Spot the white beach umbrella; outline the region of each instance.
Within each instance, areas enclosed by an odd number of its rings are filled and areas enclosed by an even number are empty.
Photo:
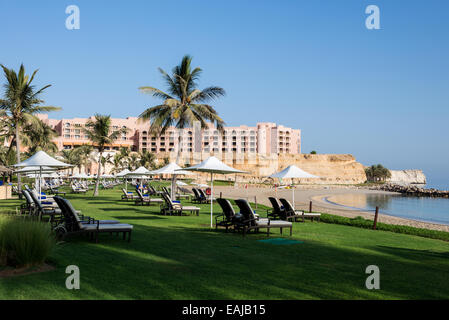
[[[39,167],[40,176],[42,176],[42,171],[44,167],[48,167],[56,169],[62,169],[67,168],[72,166],[72,165],[65,163],[53,158],[43,151],[39,151],[26,160],[12,166],[21,168],[28,167]],[[39,200],[41,196],[41,183],[39,183]]]
[[[229,174],[242,173],[246,173],[246,172],[238,170],[227,165],[215,157],[212,156],[197,165],[182,169],[183,170],[189,171],[206,172],[211,174],[211,196],[210,194],[211,200],[211,229],[213,226],[213,200],[212,202],[213,194],[213,173],[222,174]]]
[[[273,174],[268,177],[272,178],[276,178],[281,179],[292,178],[290,179],[297,178],[319,178],[319,176],[316,176],[305,171],[301,169],[294,165],[291,165],[279,172]],[[293,182],[292,184],[292,198],[293,208],[295,205],[294,193]]]
[[[151,171],[152,174],[158,175],[165,174],[170,175],[172,176],[171,197],[173,199],[175,199],[175,197],[176,191],[175,193],[176,183],[175,185],[177,175],[189,175],[193,174],[189,171],[184,171],[180,166],[173,162],[159,169]]]
[[[141,187],[142,185],[142,180],[146,178],[150,175],[152,175],[152,172],[144,167],[142,166],[140,167],[134,171],[130,172],[125,175],[125,177],[129,177],[139,179],[141,180]],[[127,189],[126,190],[127,192]]]
[[[131,172],[130,170],[126,169],[123,170],[115,176],[119,177],[125,177],[127,174]]]

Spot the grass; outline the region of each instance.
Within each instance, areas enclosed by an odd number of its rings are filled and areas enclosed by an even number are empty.
[[[43,264],[50,253],[54,245],[54,237],[51,231],[49,224],[40,222],[34,219],[27,217],[21,217],[6,215],[0,216],[0,265],[6,265],[20,267],[29,267]]]
[[[56,246],[50,257],[50,261],[56,268],[52,271],[11,278],[0,279],[0,299],[449,299],[449,245],[444,241],[378,230],[376,231],[344,225],[325,223],[295,223],[292,237],[285,238],[301,241],[301,244],[277,245],[256,241],[267,237],[262,234],[252,234],[244,238],[239,234],[210,230],[209,205],[202,205],[200,216],[161,216],[156,214],[158,207],[135,207],[133,203],[119,200],[121,192],[117,186],[114,190],[101,190],[100,197],[92,198],[90,193],[86,195],[67,195],[76,208],[99,219],[115,219],[135,225],[131,243],[106,235],[101,235],[99,245],[82,238],[75,238]],[[65,289],[65,267],[73,264],[80,267],[81,289],[74,291]],[[366,290],[365,285],[366,276],[365,270],[368,265],[377,265],[380,269],[380,290]],[[20,201],[14,200],[3,200],[0,205],[5,210],[14,210]],[[281,237],[278,231],[272,231],[271,237]],[[213,210],[218,214],[219,210],[216,205]]]

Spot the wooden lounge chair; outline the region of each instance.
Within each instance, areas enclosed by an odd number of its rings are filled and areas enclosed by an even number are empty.
[[[131,238],[131,233],[133,229],[133,225],[118,223],[101,223],[99,220],[89,221],[87,223],[80,218],[76,211],[68,200],[61,198],[60,197],[62,206],[64,211],[64,215],[70,216],[70,219],[64,219],[62,223],[54,228],[55,231],[60,238],[64,238],[68,235],[77,234],[87,234],[98,243],[98,237],[99,233],[105,233],[115,234],[123,233],[123,239],[126,239],[126,235],[128,235],[128,243]]]
[[[239,213],[243,215],[242,221],[235,224],[235,228],[238,230],[243,229],[243,237],[247,232],[251,230],[259,231],[259,229],[266,228],[267,230],[267,236],[269,236],[270,228],[279,228],[282,235],[283,228],[290,228],[290,235],[292,235],[292,223],[287,221],[277,220],[272,220],[268,218],[258,218],[254,216],[254,212],[251,207],[247,200],[239,199],[235,201],[241,212]]]
[[[165,205],[161,209],[161,213],[165,215],[167,215],[167,213],[171,215],[173,214],[177,214],[182,215],[184,211],[185,212],[196,213],[197,216],[199,216],[200,207],[190,206],[182,206],[180,202],[176,202],[172,201],[169,195],[164,193],[163,195],[162,195],[165,201]]]
[[[281,198],[280,200],[282,204],[284,207],[285,214],[282,218],[284,219],[282,220],[293,220],[296,222],[298,218],[301,218],[304,223],[305,219],[306,218],[311,218],[312,222],[315,218],[317,218],[319,223],[321,214],[319,213],[305,213],[304,211],[300,210],[295,210],[291,204],[287,199]]]
[[[223,213],[215,217],[216,224],[216,229],[218,229],[218,226],[222,226],[226,228],[226,232],[227,232],[229,227],[233,227],[235,224],[239,219],[237,217],[233,207],[228,199],[220,198],[217,201],[221,208],[223,212]]]
[[[133,192],[129,191],[126,191],[123,187],[122,189],[123,195],[121,197],[122,200],[136,200],[141,198],[137,195],[134,195]]]
[[[157,204],[161,204],[165,201],[163,199],[159,198],[152,198],[149,196],[143,196],[143,195],[140,190],[137,190],[137,192],[138,198],[134,199],[136,205],[146,205]]]
[[[276,198],[272,197],[268,197],[269,200],[272,206],[272,208],[267,209],[267,217],[271,218],[272,219],[281,219],[281,217],[284,213],[284,209],[280,206],[278,201]]]

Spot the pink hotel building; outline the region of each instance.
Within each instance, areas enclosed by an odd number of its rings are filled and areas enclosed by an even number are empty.
[[[222,136],[211,123],[207,129],[201,129],[199,122],[195,123],[193,127],[180,130],[171,127],[162,135],[156,137],[149,133],[149,123],[139,123],[137,117],[128,117],[124,119],[112,118],[112,129],[127,128],[128,132],[124,134],[113,144],[106,148],[110,151],[117,150],[121,147],[128,147],[135,151],[141,151],[146,150],[153,153],[162,153],[177,152],[180,147],[182,153],[200,152],[215,154],[267,154],[280,153],[301,154],[301,130],[293,129],[271,123],[257,123],[256,127],[251,127],[243,125],[238,127],[226,127]],[[47,114],[40,114],[39,118],[53,128],[59,135],[54,141],[57,145],[59,150],[73,148],[78,145],[91,144],[82,130],[89,118],[55,119],[49,119]],[[181,134],[181,146],[177,145],[179,134]]]

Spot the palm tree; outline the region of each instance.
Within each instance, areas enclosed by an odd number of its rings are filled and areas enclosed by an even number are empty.
[[[139,154],[135,152],[131,152],[128,158],[128,170],[133,171],[138,167],[140,162],[139,159]]]
[[[146,150],[139,152],[140,164],[140,166],[145,166],[143,167],[155,169],[155,158],[156,158],[154,154],[149,152]]]
[[[38,119],[34,114],[51,111],[60,110],[60,108],[49,106],[41,106],[41,104],[45,102],[39,98],[40,94],[51,85],[47,85],[36,91],[35,87],[32,83],[38,70],[34,71],[30,78],[25,72],[23,64],[21,65],[18,74],[12,69],[7,69],[4,65],[0,64],[4,72],[5,77],[7,81],[4,86],[4,99],[0,99],[0,109],[5,110],[8,117],[10,118],[11,124],[14,128],[16,149],[16,159],[17,163],[20,162],[20,154],[21,144],[20,135],[22,127],[28,123],[36,122]],[[21,196],[21,182],[20,175],[18,175],[18,184],[19,196]]]
[[[88,137],[88,138],[98,150],[99,154],[98,163],[98,168],[96,182],[93,196],[97,196],[101,172],[101,168],[103,153],[105,149],[106,145],[110,145],[116,140],[117,140],[122,133],[125,133],[129,130],[123,128],[111,132],[111,120],[110,115],[103,115],[95,114],[95,122],[90,119],[87,121],[86,126],[83,130]]]
[[[38,121],[33,122],[26,124],[23,128],[22,142],[28,148],[27,155],[30,156],[37,152],[37,151],[42,150],[50,154],[55,153],[58,151],[57,145],[53,142],[53,138],[57,137],[57,132],[48,125],[38,119]]]
[[[65,149],[61,151],[61,155],[64,159],[65,162],[72,165],[71,170],[71,175],[73,175],[74,168],[73,166],[79,166],[79,159],[75,152],[75,149],[69,149],[65,150]]]
[[[90,161],[90,155],[93,151],[93,147],[90,145],[85,144],[85,145],[80,146],[73,149],[74,156],[76,157],[77,164],[80,173],[83,166],[86,168]]]
[[[151,107],[142,112],[139,117],[140,121],[150,121],[150,131],[154,134],[163,134],[170,126],[174,125],[180,130],[188,127],[192,127],[195,121],[199,121],[203,129],[207,127],[206,121],[215,122],[217,129],[223,131],[224,122],[218,115],[214,108],[207,103],[225,95],[225,89],[215,86],[211,86],[199,91],[197,87],[197,81],[202,73],[202,69],[197,67],[192,70],[191,65],[192,57],[186,54],[179,65],[173,68],[171,76],[162,69],[158,69],[167,85],[168,93],[153,87],[145,86],[139,88],[141,92],[146,93],[163,100],[162,104]],[[181,134],[179,134],[178,141],[178,149],[177,162],[179,161],[181,149]]]

